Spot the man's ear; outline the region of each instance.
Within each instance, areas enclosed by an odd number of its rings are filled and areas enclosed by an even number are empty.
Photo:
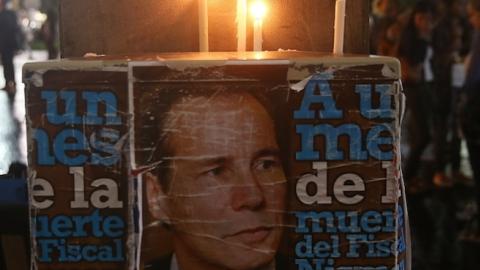
[[[146,182],[146,193],[149,211],[154,218],[161,221],[165,223],[169,223],[168,207],[168,203],[167,196],[160,185],[158,177],[149,172],[144,174],[144,178]]]

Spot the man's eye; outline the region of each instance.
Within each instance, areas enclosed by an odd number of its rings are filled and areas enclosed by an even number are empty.
[[[206,175],[211,176],[218,176],[222,174],[225,170],[225,168],[223,167],[217,167],[213,168],[205,172]]]
[[[279,162],[275,159],[263,159],[258,161],[255,167],[255,169],[260,170],[269,170],[273,168],[275,168],[279,166]]]

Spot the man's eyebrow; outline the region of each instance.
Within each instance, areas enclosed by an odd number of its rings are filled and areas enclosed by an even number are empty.
[[[214,157],[212,158],[207,158],[199,160],[202,165],[209,165],[220,164],[224,164],[228,161],[228,157]]]
[[[280,150],[277,148],[264,148],[266,149],[261,149],[254,153],[253,157],[256,159],[261,157],[270,156],[280,157]]]
[[[175,160],[182,160],[190,162],[195,162],[200,164],[201,165],[220,164],[226,163],[228,161],[229,157],[225,156],[177,156],[173,158],[170,159]]]

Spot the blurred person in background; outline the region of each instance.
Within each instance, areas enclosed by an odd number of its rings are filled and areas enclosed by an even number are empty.
[[[480,0],[471,0],[468,6],[469,20],[473,27],[474,31],[472,42],[471,51],[466,64],[467,72],[465,86],[465,92],[466,98],[462,113],[463,130],[467,144],[470,162],[476,187],[477,216],[474,231],[475,237],[480,237],[480,216],[479,212],[480,208]]]
[[[398,9],[397,0],[372,0],[372,14],[370,18],[370,54],[381,54],[378,47],[381,43],[381,40],[384,40],[388,30],[390,26],[396,22],[397,18]]]
[[[420,160],[423,153],[430,141],[430,128],[432,127],[431,94],[431,89],[434,78],[433,68],[431,62],[433,55],[433,49],[431,43],[431,38],[434,25],[434,20],[435,8],[430,2],[422,1],[416,4],[411,13],[410,19],[402,33],[400,41],[397,55],[402,64],[402,78],[405,85],[405,93],[407,97],[407,111],[410,116],[407,124],[409,133],[408,137],[409,141],[410,151],[405,163],[404,176],[407,185],[412,185],[413,178],[417,176]]]
[[[59,54],[59,50],[57,45],[58,35],[58,19],[57,12],[53,9],[49,9],[47,12],[47,19],[43,24],[41,28],[41,34],[42,38],[46,45],[48,52],[48,59],[56,59]]]
[[[421,1],[416,3],[410,13],[409,19],[402,32],[398,46],[397,56],[400,60],[402,65],[402,78],[407,99],[406,106],[407,117],[404,130],[409,131],[406,137],[410,149],[407,155],[403,170],[403,174],[407,191],[409,195],[409,210],[411,218],[413,253],[413,269],[420,269],[424,270],[435,269],[431,263],[436,252],[431,248],[435,235],[431,225],[436,221],[423,202],[424,195],[422,191],[428,182],[418,176],[422,155],[431,141],[430,132],[433,126],[432,95],[432,89],[434,78],[432,63],[433,49],[431,42],[434,25],[435,6],[431,2]]]
[[[12,102],[16,90],[15,75],[13,59],[16,52],[21,49],[22,37],[21,29],[18,23],[17,15],[14,11],[7,9],[7,0],[0,0],[0,53],[4,72],[5,86],[2,88],[7,91]]]
[[[464,138],[461,125],[461,119],[462,99],[464,99],[464,90],[466,76],[465,61],[469,53],[472,40],[472,34],[473,30],[468,18],[467,9],[466,9],[468,0],[454,0],[452,5],[450,14],[455,18],[453,25],[452,46],[453,50],[453,62],[451,67],[450,80],[452,90],[451,93],[451,107],[450,122],[448,127],[451,134],[450,147],[450,159],[453,182],[468,185],[473,185],[473,179],[467,176],[461,172],[461,143]]]
[[[398,54],[398,50],[400,39],[405,28],[409,21],[410,17],[411,9],[407,9],[397,15],[394,22],[388,26],[384,35],[381,36],[379,40],[377,40],[378,44],[376,44],[377,52],[378,55],[382,55],[396,57]]]
[[[434,50],[433,65],[435,81],[433,95],[433,134],[435,154],[435,173],[433,177],[433,183],[438,187],[449,187],[453,185],[453,179],[465,184],[469,179],[460,172],[460,150],[461,140],[459,135],[457,122],[454,115],[458,102],[459,91],[463,86],[463,81],[462,66],[458,67],[462,60],[463,39],[467,32],[464,26],[465,25],[462,10],[464,5],[463,0],[442,0],[437,3],[437,10],[441,10],[441,15],[433,33],[432,45]],[[445,172],[446,166],[450,162],[452,166],[452,178],[448,177]]]

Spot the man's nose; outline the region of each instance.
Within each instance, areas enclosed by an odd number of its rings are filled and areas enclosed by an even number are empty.
[[[246,209],[251,210],[257,210],[261,208],[265,205],[265,199],[264,192],[263,188],[257,180],[254,174],[250,170],[247,172],[241,173],[237,176],[239,181],[237,183],[232,189],[232,206],[235,211],[238,211]]]

